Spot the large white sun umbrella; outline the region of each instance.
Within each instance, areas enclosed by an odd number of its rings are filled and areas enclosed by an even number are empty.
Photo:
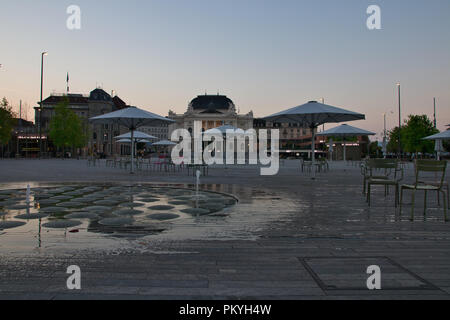
[[[264,118],[266,121],[290,123],[301,123],[301,124],[309,127],[312,131],[312,163],[314,169],[315,155],[315,132],[318,126],[327,123],[337,123],[358,120],[365,120],[365,115],[328,105],[320,103],[316,101],[311,101],[303,105],[288,109]],[[315,176],[315,170],[312,170],[314,179]]]
[[[167,140],[162,140],[160,141],[152,144],[152,146],[168,147],[166,148],[172,147],[177,145],[177,144],[171,141]]]
[[[134,131],[133,136],[135,140],[148,139],[146,140],[153,139],[158,139],[157,137],[150,135],[140,131]],[[130,139],[131,141],[131,132],[129,132],[116,137],[114,138],[116,139]]]
[[[131,173],[134,173],[134,146],[135,144],[134,133],[139,127],[146,126],[155,126],[163,124],[169,124],[174,122],[173,120],[166,118],[148,111],[143,110],[136,107],[129,107],[124,109],[123,109],[110,113],[95,117],[89,119],[89,121],[95,124],[117,124],[125,127],[130,130],[130,138],[132,142],[131,163]]]
[[[345,124],[339,126],[325,131],[317,134],[319,136],[324,136],[339,137],[343,138],[344,149],[343,160],[346,161],[346,149],[345,138],[347,137],[364,136],[375,135],[375,133],[362,129],[358,128]]]
[[[424,140],[450,140],[450,130],[447,130],[440,133],[424,138]]]
[[[142,139],[135,139],[136,143],[151,143],[151,141],[144,139],[140,140]],[[119,143],[131,143],[131,139],[121,139],[115,142]]]
[[[330,161],[333,161],[334,144],[333,139],[332,138],[331,140],[330,138],[329,145]]]
[[[165,140],[164,140],[151,144],[154,146],[173,146],[177,145],[177,144],[171,141]]]
[[[447,130],[440,133],[424,138],[423,140],[435,140],[435,150],[437,157],[438,161],[440,158],[440,153],[444,151],[443,144],[443,140],[450,140],[450,130]]]
[[[126,144],[131,144],[131,139],[121,139],[116,141],[117,143]],[[144,139],[136,139],[135,137],[135,143],[146,143],[144,144],[150,143],[151,145],[151,141]],[[135,154],[137,154],[136,150],[135,149]]]
[[[205,135],[211,135],[217,133],[217,130],[222,134],[225,142],[225,146],[223,154],[225,164],[225,168],[227,168],[226,154],[227,150],[226,143],[226,135],[228,130],[235,132],[236,130],[240,130],[239,129],[231,125],[224,125],[219,127],[211,129],[208,130],[203,133]]]

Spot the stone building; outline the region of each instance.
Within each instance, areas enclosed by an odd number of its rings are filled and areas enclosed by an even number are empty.
[[[263,119],[255,118],[253,123],[253,127],[257,132],[261,129],[266,129],[270,135],[270,129],[278,129],[280,140],[279,144],[280,148],[280,154],[282,157],[297,156],[295,157],[310,155],[311,151],[311,145],[312,133],[311,129],[298,123],[280,123],[267,121]],[[322,138],[316,136],[316,146],[320,146],[324,142]]]
[[[35,107],[35,120],[38,128],[41,122],[42,128],[42,137],[44,153],[55,154],[56,149],[48,138],[48,134],[50,127],[50,122],[55,113],[55,108],[57,104],[64,101],[64,99],[68,99],[69,103],[69,108],[73,111],[84,121],[88,140],[86,147],[77,151],[82,155],[86,155],[94,153],[103,154],[107,156],[120,154],[120,145],[114,142],[114,137],[127,132],[126,128],[120,127],[117,125],[93,125],[88,122],[89,118],[112,112],[127,107],[126,103],[117,96],[113,97],[102,89],[98,88],[91,91],[89,95],[77,94],[52,94],[42,102],[42,118],[39,122],[39,107]]]
[[[168,136],[169,130],[169,125],[167,124],[162,124],[158,126],[148,126],[140,127],[138,130],[145,133],[153,136],[157,138],[157,140],[169,140],[169,134]]]
[[[189,103],[187,111],[183,114],[177,114],[172,111],[169,111],[169,118],[176,122],[173,124],[169,125],[168,136],[170,138],[173,131],[177,129],[187,129],[192,133],[194,129],[194,122],[199,120],[202,124],[202,128],[204,131],[226,125],[230,125],[245,130],[253,128],[253,112],[249,112],[248,114],[238,114],[235,105],[232,100],[225,96],[217,94],[219,95],[202,95],[194,99]]]

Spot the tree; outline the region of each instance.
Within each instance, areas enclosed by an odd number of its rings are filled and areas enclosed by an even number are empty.
[[[0,144],[3,146],[7,144],[10,140],[12,136],[13,129],[16,124],[15,116],[9,103],[4,96],[0,104]]]
[[[434,126],[433,122],[425,115],[409,115],[407,123],[406,121],[406,126],[402,128],[401,136],[402,140],[402,147],[404,151],[412,153],[434,153],[434,142],[422,139],[428,136],[433,135],[439,132]]]
[[[439,132],[434,126],[433,122],[425,115],[409,115],[404,125],[400,131],[398,127],[389,132],[389,142],[387,146],[388,152],[398,152],[398,137],[401,136],[401,145],[402,151],[412,153],[434,153],[434,142],[422,139],[426,137],[435,134]]]
[[[55,107],[55,114],[50,123],[50,129],[49,136],[55,145],[56,146],[63,149],[63,155],[66,147],[79,148],[85,146],[87,139],[86,132],[82,120],[73,111],[68,108],[69,102],[67,97]]]
[[[374,141],[369,144],[369,153],[370,157],[378,158],[381,157],[382,153],[382,148],[379,146],[378,141]]]
[[[389,141],[387,145],[387,151],[390,153],[397,153],[399,149],[398,144],[398,140],[400,133],[400,131],[398,127],[396,127],[388,133]]]

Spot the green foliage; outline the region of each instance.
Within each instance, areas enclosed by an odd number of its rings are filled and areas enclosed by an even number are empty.
[[[11,138],[13,129],[16,123],[16,121],[14,113],[12,112],[12,108],[6,98],[4,97],[1,102],[0,105],[0,144],[7,144]]]
[[[73,111],[68,108],[69,102],[67,98],[55,107],[55,114],[50,123],[50,129],[49,136],[52,140],[55,146],[63,148],[68,147],[73,147],[77,148],[85,146],[87,139],[83,122]]]
[[[398,138],[400,133],[401,141],[401,147],[404,152],[413,153],[434,153],[434,141],[422,140],[426,137],[435,134],[439,132],[434,126],[433,122],[425,115],[410,115],[401,130],[397,127],[390,131],[389,135],[388,152],[398,152]]]
[[[369,146],[369,153],[370,157],[375,158],[380,158],[382,155],[382,148],[378,145],[378,141],[373,141],[375,142],[371,142]]]
[[[439,132],[434,126],[433,122],[425,115],[410,115],[405,127],[402,130],[402,147],[404,151],[412,153],[434,153],[434,141],[422,140],[428,136],[433,135]]]
[[[387,145],[387,151],[390,153],[397,153],[398,151],[398,141],[399,133],[400,131],[398,127],[396,127],[388,133],[389,139],[389,141]]]

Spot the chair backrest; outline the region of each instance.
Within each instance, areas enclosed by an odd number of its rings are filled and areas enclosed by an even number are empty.
[[[371,168],[376,169],[396,169],[398,165],[398,160],[396,159],[370,159],[367,161],[367,165]]]
[[[416,180],[416,185],[421,182],[420,181],[421,177],[420,176],[421,173],[433,172],[437,174],[437,173],[441,173],[441,175],[439,183],[440,183],[439,187],[441,188],[443,184],[445,177],[446,169],[447,165],[447,161],[427,160],[416,160],[415,162]]]
[[[393,171],[395,179],[397,176],[398,160],[396,159],[368,159],[366,163],[367,166],[371,177],[373,174],[373,170],[384,169],[384,174],[385,176],[389,176]]]

